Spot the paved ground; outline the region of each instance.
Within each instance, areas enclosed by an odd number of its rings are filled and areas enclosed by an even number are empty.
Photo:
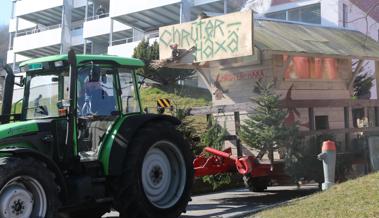
[[[210,218],[208,217],[221,218],[242,217],[244,216],[274,205],[296,198],[308,195],[317,191],[317,185],[308,185],[298,189],[294,186],[289,186],[271,187],[266,191],[262,193],[257,193],[251,192],[246,189],[231,190],[222,192],[203,195],[194,196],[187,209],[187,213],[183,214],[181,218]],[[105,215],[104,217],[110,218],[110,217],[114,218],[118,217],[118,213],[113,212]]]

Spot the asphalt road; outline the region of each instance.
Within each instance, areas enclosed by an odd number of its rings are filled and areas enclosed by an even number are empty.
[[[270,187],[267,191],[260,193],[251,192],[246,189],[239,189],[203,195],[193,196],[192,198],[192,202],[188,205],[187,212],[180,217],[183,218],[208,218],[212,217],[217,218],[222,218],[243,217],[256,212],[282,203],[290,200],[311,194],[317,191],[318,189],[317,185],[305,185],[299,189],[295,186],[284,186]],[[111,212],[102,217],[117,218],[119,214],[116,212]]]

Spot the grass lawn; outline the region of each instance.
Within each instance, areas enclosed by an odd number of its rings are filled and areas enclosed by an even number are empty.
[[[149,110],[152,110],[152,112],[156,112],[157,100],[160,98],[167,98],[171,101],[173,105],[180,109],[192,107],[203,106],[210,105],[212,98],[210,93],[208,90],[197,88],[192,87],[174,86],[163,86],[159,88],[155,87],[145,87],[140,90],[141,99],[143,107],[148,107]]]
[[[372,218],[379,217],[379,173],[375,173],[370,175],[336,185],[329,190],[324,192],[317,193],[302,199],[293,201],[286,205],[259,213],[250,218],[259,218],[322,218],[326,217],[329,218],[365,218],[363,217]]]

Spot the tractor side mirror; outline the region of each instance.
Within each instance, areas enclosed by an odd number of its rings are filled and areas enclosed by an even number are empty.
[[[14,84],[15,84],[20,87],[23,87],[25,83],[25,78],[22,76],[15,76],[15,80]],[[16,77],[18,80],[19,81],[16,81]]]

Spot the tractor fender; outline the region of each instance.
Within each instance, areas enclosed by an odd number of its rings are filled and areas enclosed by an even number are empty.
[[[108,160],[109,161],[108,170],[108,175],[115,176],[121,175],[123,171],[124,166],[123,165],[125,157],[127,152],[128,146],[133,139],[135,135],[140,129],[149,124],[155,122],[165,122],[175,126],[180,124],[182,122],[174,117],[166,115],[150,114],[140,114],[136,115],[126,116],[125,118],[117,131],[117,135],[113,141],[111,147]]]
[[[68,189],[67,184],[64,178],[63,174],[60,169],[54,161],[50,158],[44,154],[33,149],[29,148],[2,148],[4,149],[0,149],[0,154],[6,154],[6,157],[10,155],[14,157],[31,157],[42,162],[46,164],[48,169],[52,171],[55,175],[57,181],[60,186],[61,190],[61,199],[65,202],[68,196]]]

